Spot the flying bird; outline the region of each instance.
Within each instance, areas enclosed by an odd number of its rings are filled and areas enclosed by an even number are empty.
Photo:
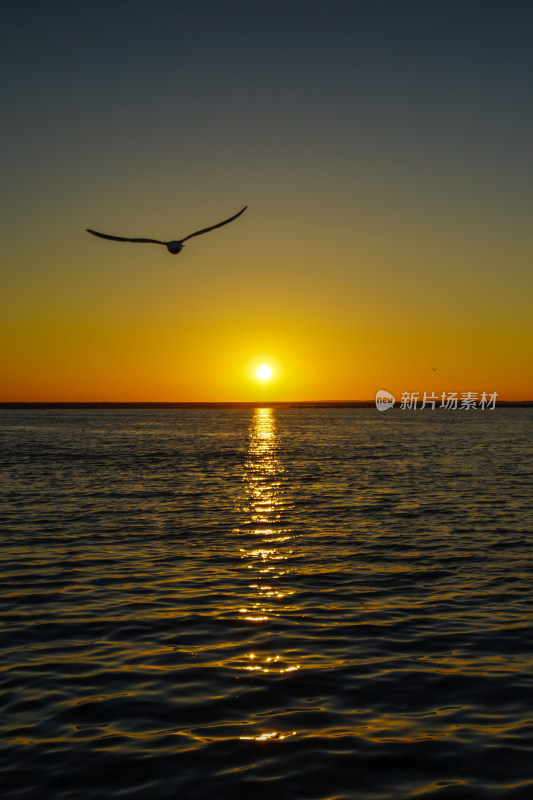
[[[203,234],[232,222],[246,210],[247,205],[235,215],[219,223],[192,233],[180,240],[173,240],[166,242],[148,238],[130,238],[114,236],[101,233],[88,228],[86,231],[98,237],[111,240],[118,241],[149,243],[155,243],[165,245],[170,253],[175,254],[179,253],[182,249],[185,241],[193,237]]]

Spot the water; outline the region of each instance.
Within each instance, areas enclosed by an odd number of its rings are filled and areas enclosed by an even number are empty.
[[[113,799],[398,800],[405,798],[531,798],[533,790],[533,678],[531,560],[533,508],[530,489],[532,410],[512,408],[481,412],[305,409],[77,410],[6,410],[0,413],[2,505],[1,634],[2,798],[101,800]]]

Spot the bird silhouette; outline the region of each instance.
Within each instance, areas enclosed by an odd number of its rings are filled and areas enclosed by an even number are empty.
[[[179,253],[182,249],[185,241],[193,237],[203,234],[232,222],[246,210],[247,205],[235,215],[221,222],[206,228],[197,231],[179,240],[172,240],[167,242],[159,240],[147,238],[131,238],[115,236],[104,234],[91,229],[86,229],[86,231],[97,237],[117,241],[135,242],[144,243],[153,243],[165,245],[170,253],[175,254]]]
[[[430,368],[434,371],[437,371],[437,368],[432,367]]]

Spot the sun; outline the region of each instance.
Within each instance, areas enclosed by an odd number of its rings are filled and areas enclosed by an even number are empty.
[[[256,373],[257,377],[261,380],[264,381],[268,380],[271,376],[272,372],[271,368],[267,365],[262,365],[257,368]]]

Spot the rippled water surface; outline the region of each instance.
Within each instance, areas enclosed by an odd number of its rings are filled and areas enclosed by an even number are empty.
[[[532,410],[379,412],[368,409],[263,409],[93,410],[0,411],[2,670],[2,797],[38,800],[141,799],[398,800],[402,798],[533,798],[533,690],[531,438]]]

